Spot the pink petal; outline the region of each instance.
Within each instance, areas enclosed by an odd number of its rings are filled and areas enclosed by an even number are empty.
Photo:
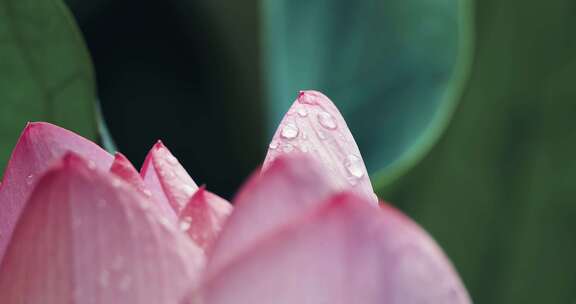
[[[92,168],[83,160],[77,156],[70,154],[41,178],[29,201],[17,226],[0,269],[0,297],[3,303],[41,303],[45,304],[78,303],[173,303],[182,296],[183,290],[196,282],[203,257],[202,252],[183,234],[174,227],[164,225],[145,208],[150,201],[123,181],[108,173]]]
[[[152,191],[154,198],[160,203],[164,204],[168,203],[175,211],[178,214],[198,188],[196,184],[178,161],[164,145],[161,141],[158,141],[149,152],[143,165],[140,172],[148,189]]]
[[[268,167],[271,161],[280,155],[292,153],[298,151],[309,154],[326,166],[326,175],[332,178],[339,184],[341,189],[351,188],[368,198],[373,203],[377,205],[378,201],[374,193],[362,157],[353,137],[338,109],[325,95],[316,91],[301,91],[296,100],[282,120],[269,146],[268,153],[264,162],[264,168]]]
[[[151,191],[147,189],[141,176],[128,159],[121,153],[117,152],[114,157],[114,161],[110,169],[110,172],[134,187],[143,194],[148,197],[152,196]],[[153,211],[164,217],[172,223],[176,223],[176,216],[169,204],[165,204],[160,202],[156,202],[150,206]]]
[[[207,272],[212,274],[241,252],[253,245],[255,241],[273,232],[278,228],[316,207],[326,198],[336,191],[337,187],[324,177],[324,172],[315,161],[302,155],[282,155],[269,164],[268,169],[252,177],[234,200],[234,212],[231,214],[209,253]]]
[[[347,193],[335,196],[324,205],[298,221],[288,225],[240,256],[214,276],[209,277],[201,289],[187,299],[206,304],[244,304],[263,303],[286,304],[314,304],[323,303],[348,304],[352,303],[371,304],[463,304],[470,303],[467,293],[450,263],[432,239],[420,228],[398,212],[387,208],[382,210],[367,203],[364,198],[355,194]]]
[[[110,168],[110,172],[135,187],[138,191],[147,196],[151,196],[150,191],[146,189],[146,187],[140,175],[129,160],[125,157],[122,153],[116,152],[114,157],[114,161]]]
[[[232,206],[229,202],[218,196],[205,190],[202,186],[192,197],[186,206],[182,211],[180,215],[180,228],[188,234],[194,242],[202,248],[207,249],[213,242],[220,231],[226,219],[232,210]]]
[[[81,155],[91,161],[92,165],[101,168],[108,168],[113,160],[112,156],[92,142],[72,132],[51,124],[42,122],[27,123],[13,151],[7,166],[0,189],[0,262],[10,238],[15,224],[18,219],[31,190],[36,183],[39,175],[48,168],[50,164],[61,157],[68,151],[72,151]]]

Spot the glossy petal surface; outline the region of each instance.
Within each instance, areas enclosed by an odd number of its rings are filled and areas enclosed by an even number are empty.
[[[180,215],[180,229],[186,232],[193,241],[202,248],[207,249],[213,243],[227,218],[232,211],[232,206],[229,202],[218,196],[206,190],[203,187],[196,191],[186,206],[182,211]]]
[[[140,172],[144,180],[145,184],[152,192],[154,198],[160,203],[169,204],[178,215],[186,204],[198,187],[179,162],[165,146],[160,140],[152,148],[148,154]]]
[[[316,162],[306,156],[293,154],[280,156],[270,163],[266,170],[254,175],[250,181],[246,184],[234,200],[234,211],[230,216],[209,254],[207,272],[212,273],[221,267],[242,251],[253,245],[255,241],[273,232],[278,228],[314,208],[339,188],[326,178],[322,169]]]
[[[64,159],[41,178],[28,203],[19,222],[0,269],[0,297],[3,303],[41,303],[45,304],[80,303],[174,303],[184,289],[195,284],[203,256],[201,251],[183,234],[173,227],[162,224],[155,215],[147,211],[148,199],[130,186],[108,173],[91,168],[77,156],[67,155]]]
[[[81,155],[97,168],[108,169],[113,160],[112,156],[92,142],[72,132],[48,123],[39,122],[28,124],[23,131],[13,151],[0,186],[0,261],[12,233],[13,228],[28,197],[39,176],[55,161],[68,151],[72,151]]]
[[[330,199],[327,203],[303,218],[286,226],[268,238],[260,242],[206,281],[202,288],[189,298],[190,303],[197,301],[204,304],[244,304],[263,303],[286,304],[317,304],[321,303],[340,304],[466,304],[470,302],[466,292],[449,262],[431,238],[416,225],[397,211],[389,208],[380,209],[367,203],[357,194],[340,194]]]
[[[335,105],[322,93],[315,91],[301,91],[293,104],[282,120],[269,146],[269,150],[264,163],[265,169],[271,161],[280,155],[293,153],[297,151],[311,155],[325,166],[328,176],[338,183],[342,189],[350,188],[364,195],[376,204],[377,200],[374,194],[367,171],[356,143],[343,118]]]

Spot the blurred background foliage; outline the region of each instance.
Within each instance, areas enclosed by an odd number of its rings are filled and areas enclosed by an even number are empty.
[[[211,0],[67,0],[85,39],[96,72],[94,81],[90,60],[69,16],[58,0],[0,0],[0,156],[4,162],[26,120],[50,120],[94,139],[98,122],[104,120],[118,148],[139,165],[155,140],[161,138],[199,183],[207,183],[210,189],[229,197],[263,158],[270,134],[299,89],[315,88],[324,91],[340,107],[357,140],[380,196],[396,204],[423,225],[440,243],[457,266],[476,303],[573,303],[576,299],[576,209],[574,197],[576,193],[576,127],[572,126],[576,112],[576,34],[576,3],[572,0],[527,1],[465,0],[365,0],[352,2],[343,0],[257,0],[233,1]],[[96,95],[100,99],[103,118],[96,115]]]

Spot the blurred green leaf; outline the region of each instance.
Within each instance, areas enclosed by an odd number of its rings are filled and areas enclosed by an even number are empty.
[[[398,204],[435,236],[457,266],[476,303],[507,304],[573,303],[576,296],[576,164],[576,129],[574,125],[576,114],[576,38],[574,34],[576,5],[573,0],[529,1],[509,1],[484,0],[476,2],[476,57],[468,86],[451,123],[438,143],[422,161],[401,179],[380,189],[383,197]]]
[[[341,109],[355,137],[370,171],[391,180],[414,163],[426,152],[443,129],[452,112],[468,67],[469,45],[467,20],[468,2],[453,0],[430,1],[424,0],[393,0],[389,1],[367,0],[352,2],[344,0],[305,1],[301,0],[266,0],[262,2],[263,14],[263,40],[270,122],[272,130],[300,89],[316,89],[324,91]]]
[[[97,134],[95,115],[95,93],[93,77],[90,61],[82,40],[68,11],[59,0],[0,0],[0,168],[1,172],[20,133],[27,121],[45,121],[52,122],[77,132],[94,140]]]

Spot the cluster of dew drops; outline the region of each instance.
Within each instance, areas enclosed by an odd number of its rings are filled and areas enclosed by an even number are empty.
[[[348,154],[343,161],[343,165],[348,174],[348,182],[353,185],[356,185],[360,179],[364,177],[365,173],[360,156],[353,154]],[[315,129],[317,137],[321,140],[325,140],[328,138],[324,132],[332,132],[338,129],[338,123],[330,113],[320,109],[316,114],[316,121],[322,128]],[[280,139],[288,141],[292,141],[300,136],[302,140],[307,140],[307,134],[300,130],[294,122],[289,121],[284,123],[280,131]],[[278,150],[285,153],[289,153],[293,151],[295,145],[287,142],[280,144],[278,140],[273,140],[268,147],[272,150]],[[307,109],[302,105],[294,110],[288,111],[288,115],[294,115],[294,112],[302,119],[308,118],[309,114]],[[318,107],[318,103],[308,95],[304,94],[297,99],[299,103]],[[305,144],[301,144],[298,149],[304,153],[308,152],[308,148]]]

